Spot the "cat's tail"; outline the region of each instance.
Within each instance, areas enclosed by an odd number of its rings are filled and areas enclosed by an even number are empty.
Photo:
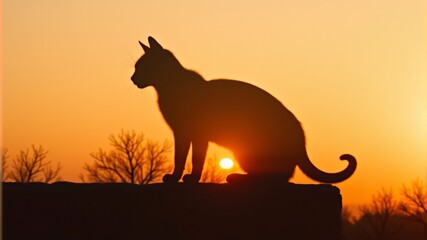
[[[357,163],[355,157],[349,154],[344,154],[340,156],[340,160],[345,160],[348,162],[348,166],[343,170],[339,172],[335,173],[328,173],[321,170],[316,167],[310,160],[306,153],[306,157],[301,160],[298,165],[301,169],[306,175],[314,180],[325,183],[336,183],[341,182],[347,179],[352,176],[356,169]]]

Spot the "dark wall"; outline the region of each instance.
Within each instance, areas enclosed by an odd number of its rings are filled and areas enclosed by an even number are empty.
[[[4,239],[182,239],[342,239],[341,208],[341,196],[338,188],[330,185],[261,184],[176,184],[172,185],[158,184],[140,186],[124,184],[76,184],[70,183],[34,184],[3,183],[3,229]]]

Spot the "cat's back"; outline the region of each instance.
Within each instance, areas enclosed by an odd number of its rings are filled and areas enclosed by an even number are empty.
[[[204,106],[197,111],[198,124],[204,131],[208,131],[210,136],[214,142],[229,144],[248,142],[251,148],[253,142],[259,145],[262,142],[267,142],[272,145],[271,141],[279,143],[283,141],[284,133],[289,133],[293,134],[294,131],[301,132],[299,121],[295,117],[280,101],[270,94],[262,89],[251,84],[234,80],[218,79],[205,82],[197,106]],[[199,105],[200,101],[204,104]]]
[[[250,121],[255,124],[282,124],[294,122],[298,122],[295,117],[280,101],[270,94],[262,89],[251,84],[235,80],[219,79],[206,81],[200,95],[200,101],[205,103],[202,112],[210,112],[208,115],[213,118],[219,118],[215,116],[227,116],[228,121],[232,121],[234,119],[239,122],[243,120]]]
[[[248,83],[236,80],[218,79],[206,81],[204,94],[208,96],[214,101],[218,103],[222,102],[226,105],[243,108],[246,106],[253,110],[260,108],[262,109],[266,107],[272,110],[282,111],[286,109],[280,101],[270,94],[264,90],[258,87]]]

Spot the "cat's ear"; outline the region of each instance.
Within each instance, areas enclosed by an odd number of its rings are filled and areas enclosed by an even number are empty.
[[[146,54],[148,51],[150,51],[150,48],[142,43],[140,40],[139,43],[143,49]]]
[[[163,48],[154,38],[150,36],[148,39],[150,45],[150,49],[155,50],[163,50]]]

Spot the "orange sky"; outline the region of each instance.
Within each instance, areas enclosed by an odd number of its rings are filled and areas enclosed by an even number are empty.
[[[63,164],[62,176],[64,180],[77,181],[85,163],[93,161],[88,154],[100,148],[108,148],[108,136],[124,129],[143,131],[148,138],[159,140],[172,139],[172,135],[157,109],[155,92],[153,88],[138,90],[130,80],[134,63],[142,53],[138,40],[145,42],[148,36],[153,36],[166,48],[172,50],[184,66],[196,70],[206,78],[227,78],[245,81],[265,89],[285,104],[301,121],[306,132],[308,153],[315,165],[326,171],[338,171],[346,166],[337,159],[342,153],[352,153],[358,160],[358,168],[354,176],[347,181],[338,185],[341,189],[345,203],[351,204],[369,201],[371,195],[382,187],[395,186],[396,193],[401,184],[417,177],[427,178],[427,111],[426,6],[425,1],[382,0],[378,1],[363,0],[353,1],[330,0],[280,1],[265,0],[261,1],[140,1],[88,0],[60,1],[4,0],[3,4],[2,123],[2,145],[8,148],[11,156],[33,144],[42,145],[49,151],[48,159]],[[292,181],[300,183],[312,183],[299,172]],[[216,147],[209,151],[222,157],[229,154]]]

